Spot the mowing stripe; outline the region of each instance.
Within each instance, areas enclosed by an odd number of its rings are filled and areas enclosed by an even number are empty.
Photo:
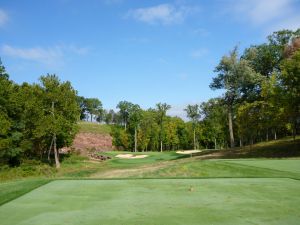
[[[19,195],[17,195],[8,199],[4,201],[0,202],[0,206],[1,206],[18,198],[19,198],[28,193],[45,185],[50,183],[51,182],[55,180],[44,180],[44,182],[40,184],[39,184],[33,188],[25,191],[23,192]]]
[[[226,176],[222,177],[166,177],[158,178],[154,177],[140,178],[77,178],[79,179],[73,178],[59,178],[51,181],[76,181],[80,180],[84,181],[85,180],[89,181],[90,180],[108,181],[127,180],[201,180],[220,179],[283,179],[300,180],[300,178],[284,177],[249,177],[245,176],[235,177]]]
[[[280,172],[292,175],[300,175],[299,173],[295,172],[291,172],[282,170],[274,169],[263,167],[251,165],[248,165],[236,162],[224,161],[225,162],[221,162],[221,164],[233,165],[236,164],[240,166],[257,168],[262,170],[271,171]],[[290,178],[289,176],[288,178]],[[292,176],[291,178],[293,178]]]

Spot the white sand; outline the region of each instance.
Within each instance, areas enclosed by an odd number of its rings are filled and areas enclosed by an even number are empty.
[[[120,154],[116,155],[117,158],[128,159],[134,159],[145,158],[149,156],[147,155],[140,155],[126,154]]]
[[[200,150],[189,150],[185,151],[178,151],[175,153],[182,154],[189,154],[198,153],[202,151]]]

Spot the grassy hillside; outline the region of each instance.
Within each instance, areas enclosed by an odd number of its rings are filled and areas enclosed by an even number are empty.
[[[90,122],[82,121],[78,123],[79,128],[79,132],[86,133],[106,134],[107,134],[108,136],[111,131],[111,129],[109,125],[103,124],[94,123]]]
[[[286,137],[282,139],[269,141],[267,142],[262,142],[255,144],[251,146],[249,145],[241,147],[237,147],[232,149],[217,150],[205,150],[202,152],[194,155],[202,156],[203,159],[218,158],[230,159],[239,158],[277,158],[296,157],[300,157],[300,136],[297,136],[295,141],[292,137]]]

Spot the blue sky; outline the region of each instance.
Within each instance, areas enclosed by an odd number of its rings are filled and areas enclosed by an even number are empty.
[[[169,114],[183,116],[183,108],[188,104],[200,103],[221,94],[221,92],[211,91],[208,86],[214,75],[213,70],[222,56],[230,51],[235,45],[239,46],[241,53],[247,45],[263,43],[267,35],[274,31],[284,28],[295,29],[300,27],[300,4],[299,0],[191,0],[177,0],[171,1],[151,0],[88,0],[84,1],[68,0],[29,0],[25,1],[13,0],[0,0],[0,56],[12,80],[18,83],[27,82],[36,82],[39,76],[48,73],[55,73],[63,80],[69,80],[81,96],[89,97],[97,97],[102,101],[104,108],[114,108],[119,101],[126,100],[139,104],[144,108],[153,107],[159,102],[167,102],[173,106]]]

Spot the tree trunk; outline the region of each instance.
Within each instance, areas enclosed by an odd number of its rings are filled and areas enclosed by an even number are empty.
[[[195,128],[194,129],[193,137],[194,143],[194,150],[196,150],[196,141]]]
[[[241,137],[240,140],[240,147],[244,146],[243,145]]]
[[[214,138],[215,150],[217,149],[217,142],[216,138]]]
[[[296,139],[296,132],[297,134],[296,126],[297,128],[297,123],[298,122],[294,121],[293,130],[293,141],[297,140]]]
[[[275,129],[274,135],[274,139],[277,140],[277,134]]]
[[[51,143],[48,153],[48,160],[50,163],[50,158],[51,150],[53,145],[54,137],[53,137],[51,141]]]
[[[232,116],[232,110],[231,106],[229,106],[228,111],[228,122],[230,137],[230,147],[233,148],[234,146],[234,135],[233,131]]]
[[[58,153],[59,155],[56,145],[56,134],[54,134],[53,141],[54,139],[53,143],[54,149],[55,162],[57,170],[59,168],[60,168],[59,156]]]
[[[162,153],[163,148],[162,139],[160,142],[160,150]]]
[[[137,130],[135,126],[135,136],[134,134],[135,138],[135,146],[134,149],[136,153],[137,151]]]
[[[55,158],[56,168],[60,168],[59,155],[57,154],[59,154],[57,150],[56,141],[56,134],[54,130],[53,135],[53,139],[52,139],[54,150],[54,154]],[[53,123],[55,119],[54,110],[55,112],[54,105],[55,104],[54,101],[52,101],[52,108],[51,106],[52,111]],[[50,149],[51,151],[51,147],[52,147],[51,145]]]
[[[269,130],[267,128],[266,139],[267,143],[269,140]]]
[[[93,119],[92,115],[94,115],[92,113],[90,114],[91,118],[91,123],[92,121],[92,117]]]

